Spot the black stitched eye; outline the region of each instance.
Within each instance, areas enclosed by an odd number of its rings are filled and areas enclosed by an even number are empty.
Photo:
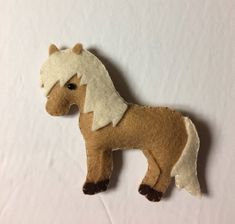
[[[77,85],[73,83],[68,83],[66,86],[67,88],[71,90],[75,90],[77,87]]]

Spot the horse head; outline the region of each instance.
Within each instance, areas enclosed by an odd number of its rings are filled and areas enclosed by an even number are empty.
[[[49,46],[49,57],[46,62],[42,65],[41,72],[41,83],[45,90],[47,98],[46,109],[49,114],[57,116],[64,115],[68,113],[72,105],[76,104],[83,113],[94,112],[92,130],[96,130],[112,122],[114,126],[118,123],[127,109],[127,105],[117,92],[105,67],[99,59],[90,52],[82,48],[82,44],[76,44],[72,49],[60,50],[54,45]]]

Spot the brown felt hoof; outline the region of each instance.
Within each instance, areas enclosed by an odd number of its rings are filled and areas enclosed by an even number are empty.
[[[151,191],[151,187],[145,184],[141,184],[139,187],[139,190],[138,190],[140,194],[145,195],[146,195]]]
[[[144,184],[141,184],[139,188],[139,193],[146,196],[146,197],[149,201],[156,202],[160,201],[163,194],[163,193],[156,190],[155,190],[148,185]]]
[[[146,198],[150,201],[155,202],[159,202],[161,200],[163,193],[158,191],[151,188],[151,189],[147,195],[146,194]]]
[[[109,183],[109,179],[105,179],[107,180],[100,181],[96,183],[96,193],[104,191],[106,191]]]
[[[96,183],[88,182],[85,183],[83,187],[83,190],[84,194],[92,195],[96,193],[103,192],[101,191],[106,191],[109,183],[109,179],[105,179],[107,180],[103,180]]]
[[[92,195],[96,193],[96,184],[91,182],[86,182],[83,187],[83,190],[84,194]]]

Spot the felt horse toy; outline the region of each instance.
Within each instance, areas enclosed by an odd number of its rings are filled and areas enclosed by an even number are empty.
[[[148,170],[139,188],[139,193],[146,196],[149,201],[159,201],[169,186],[172,177],[175,177],[175,182],[177,187],[185,189],[193,195],[200,195],[200,188],[197,176],[197,156],[199,148],[199,138],[194,125],[190,119],[181,115],[180,113],[166,107],[156,107],[142,106],[125,102],[117,92],[112,82],[106,69],[99,59],[90,52],[84,49],[81,44],[76,44],[72,49],[60,50],[54,45],[49,46],[49,58],[42,66],[40,74],[42,87],[44,87],[47,98],[46,109],[48,113],[54,116],[64,115],[68,113],[72,105],[78,105],[80,112],[79,125],[85,141],[87,157],[87,174],[86,181],[83,187],[83,193],[91,195],[106,190],[109,182],[113,167],[112,154],[112,150],[133,148],[142,150],[148,162]]]

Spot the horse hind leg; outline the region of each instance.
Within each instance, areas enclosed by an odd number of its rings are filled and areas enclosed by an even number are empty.
[[[172,167],[164,167],[160,170],[162,170],[158,180],[156,184],[153,187],[153,189],[157,191],[162,193],[162,195],[165,193],[169,186],[172,180],[172,176],[171,178],[170,174]]]
[[[139,188],[139,193],[145,195],[148,200],[153,201],[160,201],[163,195],[169,186],[171,182],[171,178],[170,174],[172,167],[171,163],[168,163],[160,158],[157,157],[157,153],[155,151],[145,150],[144,149],[144,154],[146,157],[148,161],[148,170]]]
[[[143,152],[148,162],[148,169],[146,174],[140,186],[139,187],[139,193],[146,196],[147,199],[151,201],[160,201],[161,197],[162,197],[162,193],[154,189],[154,185],[155,186],[160,175],[161,171],[157,162],[156,159],[155,155],[150,151],[148,150],[143,150]]]

